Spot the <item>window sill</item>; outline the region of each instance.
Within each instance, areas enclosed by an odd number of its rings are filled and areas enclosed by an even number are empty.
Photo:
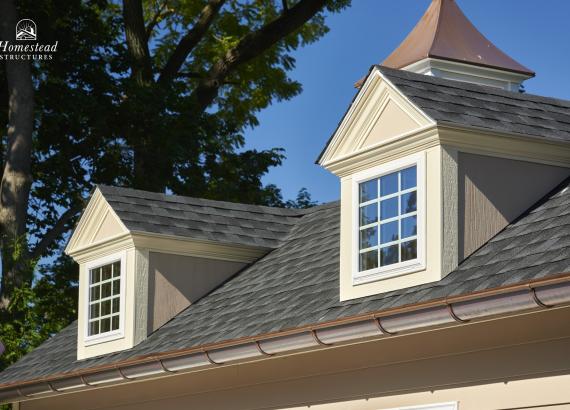
[[[396,266],[386,266],[362,272],[355,272],[352,276],[352,285],[355,286],[388,279],[400,276],[416,273],[426,269],[425,264],[418,260],[406,261],[408,262],[401,263]]]
[[[107,342],[113,341],[124,338],[124,333],[121,329],[117,331],[109,332],[104,334],[87,337],[84,340],[84,346],[90,346]]]

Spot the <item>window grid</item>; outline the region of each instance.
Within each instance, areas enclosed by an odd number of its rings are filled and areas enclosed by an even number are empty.
[[[119,330],[120,322],[120,313],[121,263],[119,261],[97,267],[89,270],[89,295],[88,318],[88,336],[93,336],[107,333]]]
[[[359,184],[359,231],[359,258],[358,267],[360,272],[372,269],[379,267],[392,265],[403,262],[402,257],[402,244],[410,244],[410,246],[415,246],[412,256],[407,258],[406,261],[416,259],[417,257],[417,243],[418,239],[417,230],[418,217],[417,202],[417,166],[412,166],[398,171],[386,174]],[[381,202],[397,197],[397,212],[396,216],[383,219]],[[392,241],[386,241],[382,244],[382,227],[392,222],[397,222],[397,239]],[[381,178],[388,177],[397,175],[397,188],[395,192],[382,195],[381,182]],[[370,182],[375,180],[376,188],[376,193],[375,198],[361,202],[361,194],[362,185]],[[362,248],[363,231],[376,227],[376,245]],[[365,207],[376,204],[376,221],[368,224],[362,225],[363,211]],[[397,261],[388,263],[382,264],[382,249],[388,249],[397,244]],[[402,238],[402,229],[403,221],[410,217],[415,217],[414,234]],[[416,198],[413,211],[409,212],[404,212],[402,205],[402,198],[409,194],[416,193]],[[363,268],[362,255],[376,250],[376,261],[375,266],[368,268]],[[407,171],[413,172],[414,178],[414,185],[410,187],[403,189],[402,173]]]

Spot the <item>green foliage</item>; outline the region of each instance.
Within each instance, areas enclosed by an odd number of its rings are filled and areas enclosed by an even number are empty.
[[[48,337],[58,332],[74,320],[77,315],[77,288],[78,266],[69,258],[63,255],[51,264],[42,267],[39,277],[33,286],[26,285],[15,290],[12,297],[11,302],[7,309],[0,309],[0,339],[5,346],[6,350],[4,354],[0,356],[0,371],[38,345]]]
[[[285,154],[281,149],[243,150],[245,130],[258,124],[257,113],[274,102],[291,99],[302,91],[301,84],[288,76],[295,67],[294,51],[321,38],[328,31],[324,13],[337,12],[349,4],[349,0],[330,0],[323,12],[317,14],[307,23],[249,62],[238,67],[225,78],[214,101],[207,110],[197,111],[191,95],[210,68],[245,35],[273,20],[283,13],[281,0],[228,0],[206,34],[186,59],[178,75],[166,83],[157,82],[161,71],[183,36],[196,21],[207,0],[168,0],[147,0],[143,2],[146,23],[152,21],[158,13],[157,24],[150,32],[149,43],[153,81],[143,87],[133,80],[120,3],[108,0],[24,0],[18,2],[19,14],[36,22],[41,43],[60,42],[54,59],[33,62],[36,116],[34,138],[33,183],[27,220],[28,232],[26,243],[37,244],[58,221],[65,209],[79,209],[95,184],[109,184],[171,192],[177,194],[258,204],[305,208],[315,204],[306,190],[301,190],[295,201],[284,201],[278,187],[262,184],[262,178],[270,168],[281,164]],[[0,309],[0,337],[8,350],[0,359],[0,370],[76,318],[77,266],[61,254],[64,235],[59,234],[43,253],[44,261],[36,271],[39,275],[31,284],[16,289],[8,309]],[[0,65],[0,120],[5,124],[7,120],[5,69]],[[144,163],[148,170],[143,177],[137,174],[137,167]],[[76,217],[66,220],[64,232],[72,228]],[[297,2],[289,0],[289,8]],[[13,250],[22,253],[21,246]]]

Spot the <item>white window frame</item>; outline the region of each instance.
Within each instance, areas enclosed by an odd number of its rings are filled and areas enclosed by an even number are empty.
[[[386,409],[378,409],[381,410],[458,410],[458,402],[447,402],[445,403],[439,403],[427,405],[411,406],[405,407],[401,407]]]
[[[352,199],[353,203],[352,228],[352,278],[353,286],[413,273],[425,269],[426,217],[426,196],[425,192],[426,182],[426,164],[425,153],[421,152],[354,174],[352,180]],[[360,233],[359,218],[360,201],[359,196],[359,187],[361,183],[408,168],[416,165],[417,176],[417,259],[410,260],[359,272],[359,237]]]
[[[92,345],[119,339],[124,337],[125,319],[126,280],[126,251],[121,251],[89,262],[85,264],[85,276],[84,297],[85,303],[84,322],[84,341],[86,346]],[[111,264],[116,262],[120,262],[120,297],[119,329],[89,336],[90,295],[90,270],[106,265]]]

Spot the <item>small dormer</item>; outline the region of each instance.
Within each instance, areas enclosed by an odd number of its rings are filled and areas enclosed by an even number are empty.
[[[495,87],[517,92],[524,81],[534,76],[534,72],[516,61],[498,48],[481,33],[477,29],[463,13],[454,0],[433,0],[423,17],[398,48],[383,61],[382,66],[450,79]]]
[[[101,186],[96,188],[65,250],[80,265],[77,352],[78,360],[127,349],[136,345],[184,309],[204,296],[248,265],[278,246],[288,233],[293,221],[298,215],[297,211],[164,195],[128,189]]]
[[[421,21],[400,47],[380,66],[373,66],[367,77],[358,84],[359,90],[350,107],[319,158],[318,163],[339,177],[341,188],[340,299],[347,300],[439,281],[570,174],[570,148],[558,130],[565,127],[563,118],[542,114],[556,108],[561,102],[515,92],[522,81],[534,74],[496,48],[477,31],[461,12],[453,0],[434,0]]]

